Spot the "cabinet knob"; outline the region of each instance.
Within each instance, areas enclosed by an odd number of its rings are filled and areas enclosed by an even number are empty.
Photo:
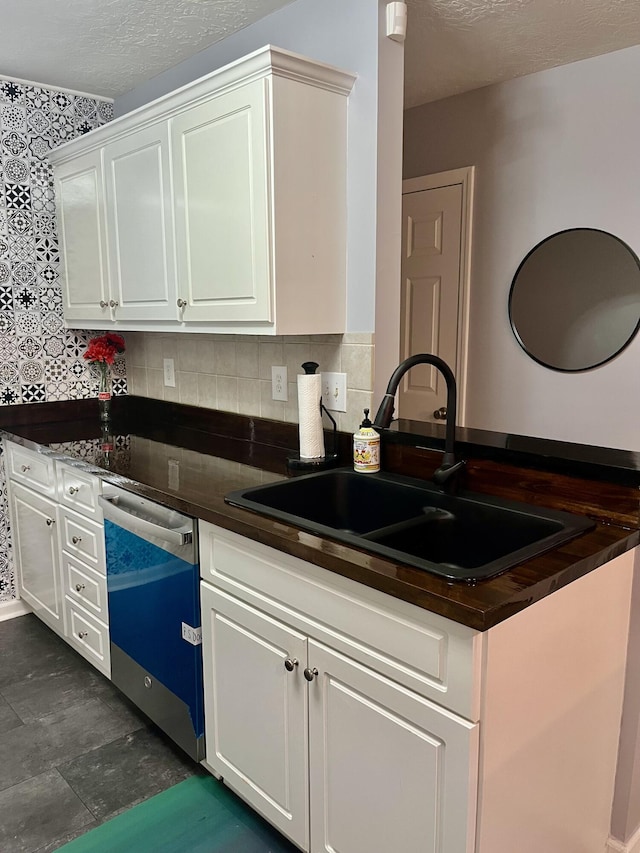
[[[88,636],[88,632],[84,631],[79,631],[78,634],[78,638],[82,640],[83,640]]]
[[[82,538],[77,536],[72,536],[71,540],[74,545],[75,545],[79,544],[82,540]]]
[[[433,412],[433,417],[437,420],[446,420],[447,416],[447,407],[441,407]]]
[[[292,672],[295,667],[299,665],[298,659],[287,657],[284,661],[285,668],[288,672]]]
[[[29,465],[23,464],[21,467],[22,472],[24,473],[28,472],[31,468],[31,466]]]
[[[80,593],[81,591],[85,589],[85,585],[82,583],[77,583],[75,586],[76,591]]]
[[[304,676],[307,681],[311,682],[319,675],[317,668],[311,668],[306,667],[303,672]]]
[[[108,307],[109,305],[109,303],[108,302],[104,300],[100,300],[99,305],[99,307],[103,309]]]
[[[79,487],[75,486],[70,486],[68,490],[68,494],[72,496],[79,492]]]
[[[51,518],[47,518],[46,521],[47,526],[50,527],[55,523],[55,520]]]
[[[115,300],[111,299],[109,302],[109,306],[112,308],[115,308],[119,306],[119,302]]]
[[[187,301],[181,298],[178,298],[177,302],[177,306],[181,309],[187,306]]]

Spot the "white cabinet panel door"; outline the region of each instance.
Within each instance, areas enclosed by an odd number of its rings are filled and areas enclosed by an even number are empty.
[[[89,151],[57,167],[55,185],[58,215],[58,222],[64,273],[62,284],[65,321],[82,320],[97,320],[109,324],[111,320],[109,285],[103,178],[101,151]]]
[[[186,300],[183,315],[184,321],[207,321],[266,322],[272,319],[270,239],[269,228],[269,161],[267,123],[268,81],[259,80],[209,100],[178,115],[172,121],[172,144],[177,218],[176,225],[179,297]]]
[[[12,482],[10,491],[12,520],[14,527],[13,536],[19,593],[39,617],[59,634],[64,637],[63,597],[58,560],[58,545],[56,525],[56,504],[47,498],[40,496],[18,484]]]
[[[176,303],[176,280],[168,130],[166,121],[139,130],[105,146],[104,159],[109,235],[110,265],[112,281],[112,295],[115,302],[114,313],[116,320],[148,320],[179,319],[179,310]]]
[[[309,710],[311,786],[311,853],[390,853],[469,853],[473,812],[477,725],[468,722],[316,642],[309,639],[309,666],[319,673],[310,685]]]
[[[308,849],[308,813],[307,684],[303,676],[306,657],[306,642],[304,636],[276,620],[203,583],[201,589],[207,762],[217,772],[247,801],[296,844]]]

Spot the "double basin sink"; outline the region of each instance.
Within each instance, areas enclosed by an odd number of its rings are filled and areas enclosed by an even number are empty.
[[[595,526],[590,519],[573,514],[464,491],[454,495],[445,494],[430,482],[386,473],[358,473],[346,468],[322,472],[237,491],[226,496],[227,502],[265,515],[319,535],[452,580],[472,582],[494,576],[561,544]]]

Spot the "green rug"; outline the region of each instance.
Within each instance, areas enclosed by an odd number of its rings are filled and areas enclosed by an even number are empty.
[[[224,785],[213,777],[194,776],[155,796],[59,848],[58,853],[292,853],[298,850],[265,822]]]

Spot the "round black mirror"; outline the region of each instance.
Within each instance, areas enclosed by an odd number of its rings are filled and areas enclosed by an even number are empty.
[[[582,371],[598,366],[612,359],[630,343],[640,326],[640,261],[630,247],[613,235],[597,229],[575,228],[551,235],[532,249],[521,263],[513,279],[509,296],[509,318],[516,338],[527,354],[543,365],[559,371]]]

